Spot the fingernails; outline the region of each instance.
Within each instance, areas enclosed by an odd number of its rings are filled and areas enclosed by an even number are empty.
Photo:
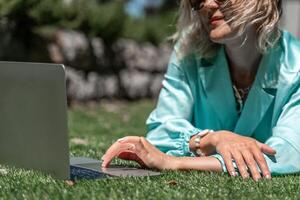
[[[268,174],[264,177],[267,179],[271,179],[271,175],[269,174]]]
[[[125,140],[125,138],[121,138],[116,141],[121,142]]]
[[[230,172],[231,176],[235,176],[233,177],[237,176],[237,173],[235,171],[232,171]]]
[[[249,178],[249,174],[247,173],[245,173],[243,177],[245,179]]]
[[[258,182],[261,178],[262,177],[256,177],[255,176],[254,181]]]

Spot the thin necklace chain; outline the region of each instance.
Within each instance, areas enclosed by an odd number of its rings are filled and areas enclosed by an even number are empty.
[[[246,88],[237,88],[234,84],[233,86],[234,94],[236,98],[237,104],[237,110],[239,115],[240,115],[243,109],[244,105],[244,103],[248,95],[251,88],[251,86],[250,86]]]

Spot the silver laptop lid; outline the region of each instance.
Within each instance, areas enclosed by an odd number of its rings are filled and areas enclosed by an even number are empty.
[[[30,63],[0,62],[0,164],[5,164],[23,168],[39,170],[48,173],[57,178],[64,179],[68,179],[70,175],[69,170],[69,156],[68,145],[67,122],[66,88],[65,85],[65,74],[63,65]]]

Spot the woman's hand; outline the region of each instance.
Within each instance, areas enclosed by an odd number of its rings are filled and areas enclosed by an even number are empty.
[[[259,142],[254,139],[247,137],[241,136],[231,132],[227,131],[221,131],[213,133],[214,140],[213,138],[213,143],[215,147],[217,152],[222,155],[227,169],[231,176],[237,176],[233,164],[233,160],[234,160],[240,173],[243,178],[249,178],[248,168],[251,173],[252,178],[257,181],[261,178],[261,176],[258,167],[259,167],[262,173],[265,178],[271,178],[270,172],[263,154],[264,153],[272,155],[276,154],[276,151],[267,145]]]
[[[102,167],[108,167],[113,158],[117,157],[126,160],[132,160],[138,162],[142,167],[153,168],[161,170],[166,169],[174,169],[176,166],[176,158],[165,154],[160,151],[146,140],[144,137],[130,136],[120,139],[111,146],[106,152],[102,158]]]

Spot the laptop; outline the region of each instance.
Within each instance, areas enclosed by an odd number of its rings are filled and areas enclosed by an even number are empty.
[[[25,63],[11,62],[0,62],[0,164],[27,169],[37,170],[51,175],[55,178],[67,180],[71,179],[88,178],[104,178],[134,176],[146,176],[159,175],[159,172],[143,169],[118,166],[111,166],[103,171],[101,168],[101,161],[94,159],[82,157],[69,157],[69,151],[68,140],[66,86],[65,69],[63,65],[55,64]]]

